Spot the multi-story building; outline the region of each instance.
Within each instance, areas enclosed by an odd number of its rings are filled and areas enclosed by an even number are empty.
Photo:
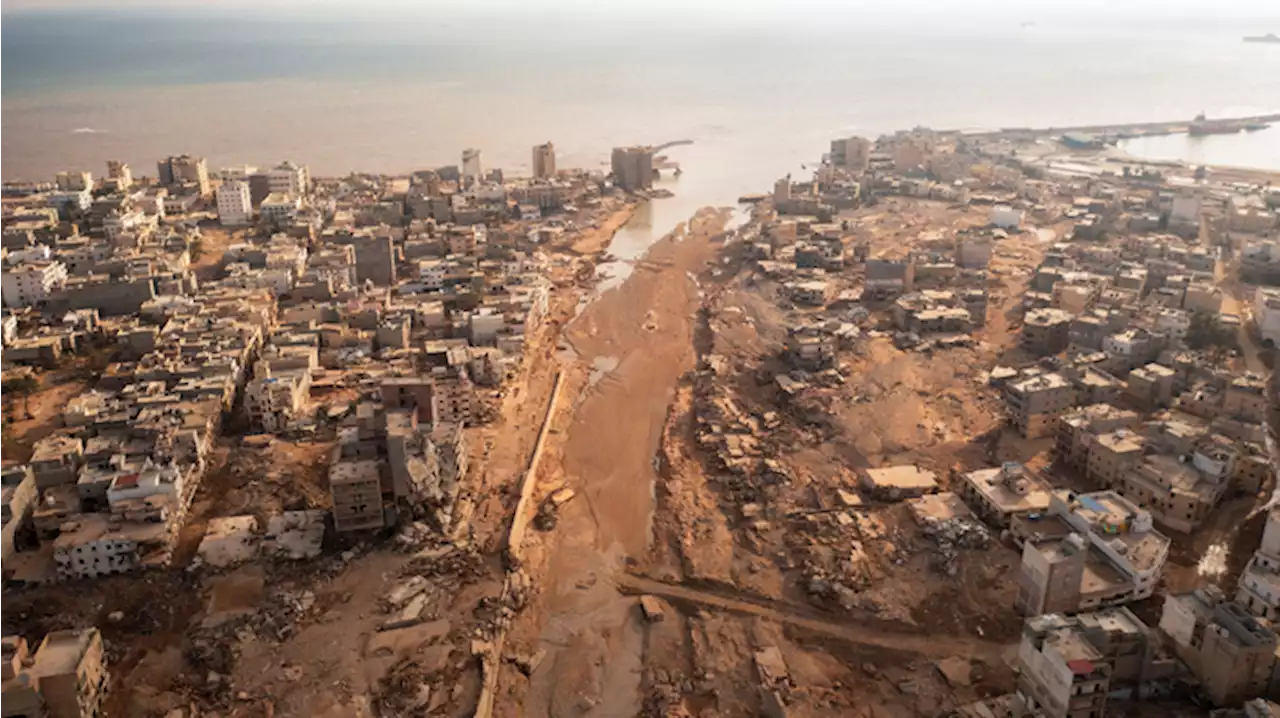
[[[1127,379],[1127,396],[1137,405],[1149,411],[1172,405],[1174,396],[1175,373],[1173,369],[1156,363],[1151,363],[1132,370]]]
[[[1119,486],[1132,469],[1142,460],[1146,443],[1142,436],[1127,428],[1122,428],[1096,435],[1088,441],[1085,468],[1088,477],[1108,488]]]
[[[252,427],[259,431],[276,432],[285,430],[307,418],[311,384],[311,372],[307,369],[272,372],[265,363],[259,362],[255,371],[256,376],[245,385],[244,407]]]
[[[265,172],[268,194],[280,194],[290,198],[304,198],[309,191],[310,181],[309,169],[305,166],[297,165],[287,160]]]
[[[358,281],[370,280],[377,286],[394,286],[396,281],[397,250],[391,237],[386,235],[356,240],[354,244],[356,276]]]
[[[615,186],[626,191],[635,191],[652,187],[653,173],[652,152],[648,147],[640,146],[618,147],[613,149],[611,159],[611,167]]]
[[[535,145],[532,150],[532,176],[537,179],[548,179],[556,176],[556,157],[553,143],[547,141],[545,144]]]
[[[185,155],[172,156],[160,161],[157,166],[159,183],[163,186],[178,185],[190,185],[196,188],[199,195],[204,196],[209,194],[210,186],[207,166],[205,158]]]
[[[224,226],[244,226],[252,223],[253,211],[248,183],[240,180],[224,180],[219,186],[216,192],[217,210],[220,224]]]
[[[1058,460],[1071,467],[1080,470],[1086,469],[1091,445],[1097,437],[1121,428],[1132,427],[1138,423],[1139,417],[1136,412],[1119,409],[1110,404],[1100,403],[1074,408],[1062,415],[1059,422],[1055,449]]]
[[[279,193],[271,193],[261,202],[260,211],[262,220],[275,226],[284,226],[292,223],[300,208],[301,204],[298,198]]]
[[[1269,512],[1261,543],[1240,578],[1236,601],[1253,615],[1272,621],[1280,617],[1280,507],[1273,507]]]
[[[480,150],[473,148],[467,148],[462,151],[461,177],[463,184],[468,186],[479,183],[483,178],[483,173],[481,165]]]
[[[1190,593],[1166,597],[1159,627],[1178,657],[1187,665],[1200,681],[1201,689],[1214,704],[1221,706],[1233,705],[1261,695],[1267,691],[1276,661],[1277,635],[1237,603],[1228,601],[1217,586],[1210,585]]]
[[[87,171],[75,171],[65,172],[66,171],[57,173],[55,180],[56,189],[61,192],[78,192],[89,191],[93,189],[93,182],[91,173]]]
[[[1225,416],[1253,423],[1265,423],[1268,407],[1268,402],[1265,378],[1251,373],[1231,379],[1224,393],[1222,407],[1222,412]]]
[[[99,714],[108,679],[102,637],[96,628],[75,630],[55,630],[46,635],[34,655],[30,654],[27,642],[22,637],[12,636],[3,638],[3,710],[5,716],[46,716],[50,718],[91,718]]]
[[[107,178],[114,181],[118,191],[125,191],[132,187],[133,183],[133,178],[131,169],[127,162],[116,160],[109,160],[107,163]]]
[[[1043,308],[1026,312],[1021,337],[1021,347],[1030,353],[1044,356],[1053,355],[1065,350],[1070,342],[1069,330],[1071,325],[1072,316],[1063,310],[1052,308]]]
[[[1158,636],[1128,609],[1121,607],[1070,616],[1059,614],[1040,615],[1027,620],[1024,626],[1017,659],[1017,694],[1026,708],[1045,718],[1103,718],[1108,698],[1113,691],[1129,688],[1141,695],[1144,684],[1151,673],[1159,645]]]
[[[437,400],[435,392],[435,382],[429,377],[415,376],[411,377],[386,377],[379,388],[384,406],[389,410],[407,409],[411,408],[416,410],[417,420],[429,426],[437,422]]]
[[[1190,462],[1183,459],[1186,455],[1158,454],[1144,457],[1125,473],[1115,487],[1117,492],[1129,499],[1151,510],[1156,520],[1173,531],[1188,533],[1200,525],[1225,494],[1235,470],[1237,454],[1230,446],[1210,440],[1200,443],[1190,455]]]
[[[1254,316],[1259,333],[1264,343],[1274,346],[1280,346],[1280,289],[1259,286],[1255,289]]]
[[[865,138],[855,136],[831,141],[830,162],[837,167],[847,167],[851,172],[858,173],[865,172],[869,165],[871,142]]]
[[[1076,391],[1072,383],[1060,374],[1052,373],[1032,377],[1006,385],[1005,397],[1009,423],[1026,438],[1039,438],[1051,434],[1055,429],[1059,416],[1074,405],[1076,400]]]
[[[1052,488],[1042,477],[1016,462],[1007,462],[1000,467],[984,469],[962,474],[960,478],[958,493],[974,511],[979,516],[998,527],[1007,527],[1014,517],[1043,512],[1048,509]]]
[[[1119,605],[1147,598],[1153,593],[1166,561],[1170,540],[1154,529],[1151,514],[1113,491],[1079,494],[1066,490],[1053,491],[1047,513],[1014,518],[1010,530],[1015,539],[1024,541],[1017,607],[1023,614],[1066,613]]]
[[[62,287],[68,276],[66,268],[62,262],[54,260],[29,262],[10,268],[2,274],[2,294],[5,307],[17,308],[37,305],[48,300],[52,294]]]
[[[335,529],[339,531],[351,531],[382,528],[386,524],[382,488],[382,462],[372,459],[337,461],[330,466],[329,479]]]

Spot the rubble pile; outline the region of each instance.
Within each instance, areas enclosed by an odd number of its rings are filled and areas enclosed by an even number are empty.
[[[930,564],[933,569],[949,576],[956,575],[958,552],[962,549],[986,549],[991,545],[992,537],[988,528],[977,520],[966,517],[939,519],[928,517],[922,523],[922,532],[936,543],[937,551],[930,556]]]
[[[803,557],[800,563],[804,587],[816,603],[833,603],[848,611],[862,606],[857,593],[871,587],[881,575],[866,552],[860,523],[869,523],[862,517],[850,512],[806,513],[793,531],[789,532],[789,541],[795,554]]]

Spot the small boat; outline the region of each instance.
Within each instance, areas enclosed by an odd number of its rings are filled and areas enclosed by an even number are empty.
[[[1264,130],[1270,127],[1270,123],[1260,122],[1253,122],[1245,124],[1245,131],[1250,132]]]

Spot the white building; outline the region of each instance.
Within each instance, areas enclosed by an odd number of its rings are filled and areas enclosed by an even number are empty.
[[[3,275],[2,293],[4,305],[11,308],[28,307],[47,300],[51,294],[62,286],[68,277],[65,265],[58,261],[42,261],[23,264],[5,271]]]
[[[287,160],[266,172],[268,190],[269,194],[281,194],[291,198],[304,198],[308,192],[310,183],[308,167],[297,165]]]
[[[41,244],[11,251],[5,256],[5,264],[10,265],[19,265],[24,263],[44,261],[50,259],[52,255],[50,246]]]
[[[114,180],[118,190],[127,190],[132,186],[133,180],[131,169],[127,162],[116,160],[109,160],[107,163],[107,175],[108,179]]]
[[[222,168],[219,172],[220,177],[224,180],[233,180],[248,181],[250,176],[256,174],[259,168],[245,164],[231,167]]]
[[[482,171],[480,157],[480,150],[472,148],[463,149],[462,156],[461,176],[464,182],[478,182],[482,176]]]
[[[996,205],[991,209],[990,216],[990,223],[1001,228],[1017,228],[1021,223],[1023,218],[1023,214],[1022,210],[1013,208],[1007,205]]]
[[[92,190],[93,186],[92,176],[90,172],[86,171],[78,171],[74,172],[58,172],[55,178],[55,183],[57,190],[65,192],[75,192]]]
[[[1273,508],[1269,515],[1260,545],[1241,576],[1236,601],[1253,615],[1274,621],[1280,616],[1280,508]]]
[[[1280,346],[1280,290],[1263,287],[1258,287],[1255,292],[1254,318],[1257,324],[1259,333],[1264,342],[1269,342],[1273,345]]]
[[[216,195],[217,208],[220,224],[224,226],[242,226],[252,223],[253,213],[248,182],[240,180],[224,180],[217,190]]]
[[[1170,339],[1180,345],[1184,342],[1191,326],[1191,313],[1180,309],[1163,308],[1155,317],[1155,327]]]
[[[288,223],[293,220],[301,206],[300,200],[283,193],[272,193],[265,198],[260,207],[261,216],[264,221],[279,225]]]
[[[419,261],[418,266],[418,276],[425,288],[429,290],[437,290],[442,288],[449,268],[443,260],[435,259],[427,259]]]
[[[138,244],[158,228],[158,217],[135,210],[123,213],[114,212],[103,219],[103,230],[108,240],[114,244],[125,234],[131,234],[139,238]]]

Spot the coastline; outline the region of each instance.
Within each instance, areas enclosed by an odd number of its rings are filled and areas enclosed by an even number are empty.
[[[580,255],[598,255],[607,250],[617,233],[629,222],[643,202],[653,200],[640,200],[642,201],[629,202],[621,208],[615,210],[597,227],[590,230],[572,244],[569,249],[573,252]]]

